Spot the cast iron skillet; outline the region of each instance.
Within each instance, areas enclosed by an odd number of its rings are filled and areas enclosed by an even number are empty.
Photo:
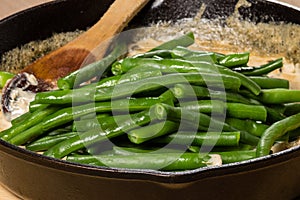
[[[279,153],[249,161],[212,168],[204,168],[186,172],[173,173],[142,170],[112,169],[80,165],[50,158],[30,152],[0,140],[0,181],[9,189],[19,196],[26,199],[144,199],[227,199],[293,199],[300,195],[300,146]],[[109,6],[112,0],[59,0],[23,11],[0,21],[0,54],[12,48],[33,40],[46,38],[54,32],[68,31],[78,29],[84,29],[96,22]],[[208,5],[203,17],[210,18],[221,17],[225,18],[233,12],[237,0],[165,0],[160,7],[151,10],[151,3],[133,20],[130,26],[139,26],[162,20],[170,20],[175,21],[182,18],[194,16],[203,2]],[[300,24],[300,10],[289,6],[261,0],[247,0],[252,3],[251,7],[243,8],[239,10],[243,18],[248,18],[256,22],[273,20],[290,22]]]

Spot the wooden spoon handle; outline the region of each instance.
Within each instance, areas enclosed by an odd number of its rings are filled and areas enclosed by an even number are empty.
[[[85,33],[73,41],[66,45],[66,48],[73,47],[81,48],[86,50],[91,51],[98,45],[120,32],[125,28],[130,20],[150,1],[148,0],[116,0],[110,7],[107,12],[103,15],[100,21],[99,21]]]
[[[103,57],[104,52],[98,52],[97,55],[92,55],[91,53],[95,48],[103,43],[124,29],[128,22],[151,0],[115,0],[114,2],[100,20],[86,32],[74,40],[55,51],[43,57],[32,64],[24,68],[22,72],[26,72],[35,76],[44,88],[53,85],[55,86],[56,80],[76,70],[81,67],[84,60],[86,65],[89,63],[85,60],[89,54],[89,62],[92,62]],[[104,51],[105,47],[100,49]]]

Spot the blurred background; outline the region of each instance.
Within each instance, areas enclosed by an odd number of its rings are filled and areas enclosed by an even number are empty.
[[[51,1],[54,1],[52,0],[0,0],[0,19],[1,19],[14,13],[15,12],[43,3]],[[277,0],[278,1],[289,3],[296,6],[300,7],[300,0]],[[275,1],[277,1],[276,0],[272,0]]]

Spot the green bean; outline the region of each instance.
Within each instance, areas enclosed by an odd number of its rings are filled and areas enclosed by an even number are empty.
[[[89,119],[85,119],[81,117],[80,116],[80,120],[74,120],[72,128],[73,133],[74,132],[84,132],[88,130],[93,129],[98,127],[101,120],[105,120],[105,118],[110,116],[111,115],[107,113],[103,113],[101,114],[97,114],[97,116],[95,116]]]
[[[237,130],[226,123],[210,117],[209,116],[202,113],[192,112],[191,111],[187,112],[182,109],[178,107],[174,107],[164,104],[155,104],[150,110],[151,115],[152,115],[159,119],[166,119],[166,118],[172,121],[178,122],[183,118],[182,122],[186,123],[190,126],[193,127],[198,126],[195,128],[197,128],[202,131],[206,131],[209,129],[227,131],[231,132],[232,131],[237,131]],[[241,137],[241,142],[248,144],[255,145],[257,145],[259,138],[245,131],[240,131]]]
[[[234,76],[240,79],[243,86],[247,88],[257,96],[260,92],[261,88],[253,81],[244,75],[231,70],[225,67],[206,62],[193,62],[184,60],[174,59],[162,59],[162,60],[142,58],[126,58],[119,62],[114,63],[111,70],[116,75],[124,73],[133,70],[137,70],[134,68],[138,67],[138,69],[142,68],[151,69],[158,69],[165,73],[177,73],[175,72],[186,73],[196,72],[205,73],[210,73]]]
[[[118,75],[133,71],[139,69],[144,69],[159,70],[163,72],[164,73],[173,73],[177,72],[180,73],[195,72],[199,71],[199,67],[195,67],[191,61],[182,60],[178,59],[165,59],[143,58],[134,58],[128,57],[113,64],[111,70],[114,75]],[[211,63],[207,62],[196,62],[201,64],[202,70],[207,70],[204,72],[212,72],[211,68],[212,66],[210,68],[205,66],[213,65]]]
[[[259,156],[264,156],[269,154],[272,146],[274,144],[275,140],[281,137],[286,133],[290,131],[294,130],[300,127],[300,113],[293,115],[275,123],[270,126],[263,134],[258,144],[256,154],[259,158]]]
[[[294,103],[291,103],[283,105],[285,106],[285,109],[283,113],[285,116],[290,116],[295,114],[300,113],[300,103],[298,102]]]
[[[251,103],[248,99],[237,93],[232,92],[228,91],[227,90],[225,94],[223,91],[212,90],[205,87],[197,86],[193,86],[195,85],[190,86],[185,84],[177,84],[171,89],[175,97],[179,99],[188,98],[195,98],[193,97],[201,98],[205,98],[216,99],[225,101],[230,102],[234,102],[247,104],[251,104]],[[192,86],[192,91],[191,89]]]
[[[137,169],[150,169],[168,171],[172,171],[189,170],[198,168],[213,164],[210,155],[204,155],[196,153],[183,153],[185,154],[177,153],[168,153],[156,154],[152,153],[150,154],[145,154],[125,155],[127,156],[121,155],[107,156],[103,155],[93,156],[68,156],[66,160],[73,162],[78,162],[84,164],[89,164],[92,162],[99,166],[105,166],[118,168]]]
[[[265,75],[273,71],[282,67],[283,65],[283,59],[281,58],[276,60],[275,60],[268,63],[259,67],[250,67],[242,68],[244,67],[232,69],[238,72],[242,73],[248,76],[258,76]]]
[[[179,37],[175,38],[160,45],[150,50],[150,51],[165,50],[171,50],[178,46],[188,47],[194,43],[194,34],[191,32],[189,32]]]
[[[138,98],[134,99],[129,99],[126,101],[122,99],[110,102],[99,102],[78,106],[71,108],[64,108],[49,116],[43,120],[43,126],[46,131],[53,128],[67,123],[75,119],[90,113],[100,113],[113,111],[114,112],[120,112],[125,111],[123,112],[134,111],[139,111],[150,108],[154,104],[161,102],[159,98]]]
[[[208,52],[210,53],[196,54],[192,55],[183,57],[178,57],[178,59],[183,59],[189,61],[202,62],[206,62],[216,64],[218,63],[216,54],[214,53]],[[173,57],[175,57],[174,54],[173,52]]]
[[[177,130],[179,126],[179,124],[171,121],[162,121],[164,122],[160,122],[150,125],[136,129],[132,130],[128,133],[128,137],[130,141],[136,144],[140,144],[153,139],[164,135],[169,134]]]
[[[260,86],[253,81],[251,79],[240,73],[238,73],[230,69],[226,68],[220,68],[220,73],[229,75],[234,76],[240,79],[241,80],[241,84],[255,95],[259,95],[261,91],[261,90]]]
[[[137,128],[137,126],[142,126],[148,124],[151,120],[149,115],[149,111],[142,111],[142,112],[134,114],[122,121],[117,120],[118,122],[117,124],[114,116],[107,118],[100,126],[101,130],[97,129],[93,129],[83,133],[78,136],[73,137],[67,140],[61,142],[44,152],[44,155],[57,158],[61,158],[73,152],[96,143],[106,141],[116,137],[122,135],[128,131]]]
[[[180,106],[181,108],[189,111],[198,112],[202,113],[209,114],[213,113],[223,115],[226,113],[226,103],[222,102],[224,101],[214,100],[199,100],[201,101],[196,101],[180,102]]]
[[[214,54],[214,56],[217,60],[217,61],[221,59],[225,56],[224,54],[220,54],[220,53],[204,51],[196,50],[192,50],[185,47],[179,46],[178,46],[172,50],[172,58],[187,59],[187,58],[200,57],[203,55]]]
[[[30,112],[34,112],[39,109],[42,108],[44,108],[50,105],[48,104],[41,104],[34,102],[36,101],[31,101],[33,102],[30,102],[29,106],[29,110]]]
[[[78,102],[99,101],[104,101],[124,97],[143,92],[148,91],[156,90],[165,86],[171,86],[178,83],[188,83],[199,85],[206,85],[218,87],[224,87],[228,89],[236,90],[240,87],[241,83],[239,79],[235,77],[227,75],[196,73],[182,74],[173,74],[165,75],[161,77],[152,77],[142,80],[134,81],[136,82],[125,83],[115,87],[100,88],[95,90],[84,90],[80,89],[74,90],[54,91],[39,93],[36,94],[35,101],[39,103],[60,104],[74,103]]]
[[[38,110],[42,110],[45,109],[51,105],[45,104],[33,104],[36,105],[34,108],[30,106],[29,111],[30,112],[27,112],[14,119],[11,121],[12,125],[17,125],[23,121],[25,120],[29,120],[28,119],[32,113],[33,113]],[[30,104],[31,106],[31,103]]]
[[[43,151],[48,149],[62,141],[66,140],[75,136],[79,133],[75,132],[68,132],[70,133],[65,133],[52,136],[46,136],[41,138],[34,141],[28,145],[27,144],[26,149],[33,151]]]
[[[289,103],[300,102],[300,90],[292,90],[279,88],[277,89],[263,89],[260,95],[259,96],[259,100],[264,103],[267,104],[282,104]]]
[[[32,114],[32,112],[28,111],[30,112],[27,112],[23,114],[12,120],[11,121],[12,126],[16,126],[17,125],[25,120],[27,120]]]
[[[117,112],[124,111],[140,111],[146,109],[161,101],[157,98],[153,99],[154,98],[142,98],[138,99],[131,99],[127,101],[122,100],[124,99],[111,102],[100,102],[82,105],[74,107],[69,107],[61,109],[54,113],[44,118],[41,123],[38,127],[33,127],[27,130],[21,134],[16,135],[8,141],[12,143],[17,145],[26,143],[27,141],[40,135],[47,131],[65,124],[69,123],[75,119],[90,113],[99,112],[108,112],[113,111]]]
[[[7,141],[16,136],[22,134],[22,132],[39,123],[46,117],[57,111],[60,108],[56,107],[50,107],[46,108],[43,108],[36,111],[29,116],[28,116],[27,120],[24,120],[17,125],[18,126],[13,126],[8,129],[5,130],[0,133],[0,138],[3,140]]]
[[[227,118],[225,119],[226,123],[227,123],[233,127],[239,130],[246,131],[256,136],[260,137],[263,133],[269,126],[265,124],[259,123],[255,121],[247,119],[228,118]]]
[[[92,84],[86,86],[83,88],[91,88],[89,87],[99,88],[115,86],[119,84],[121,84],[134,81],[141,80],[145,78],[152,77],[157,77],[162,76],[162,75],[161,71],[157,70],[153,70],[149,71],[143,71],[136,73],[127,73],[122,75],[118,75],[105,78],[100,80],[95,84],[94,85]]]
[[[220,155],[222,160],[222,164],[225,164],[239,162],[256,158],[256,151],[254,150],[247,150],[249,151],[243,150],[245,151],[238,151],[220,152],[212,152]]]
[[[143,146],[131,147],[125,147],[113,146],[113,154],[116,155],[134,155],[138,154],[155,153],[182,153],[182,150],[181,150],[170,148],[148,147]]]
[[[176,133],[164,136],[160,138],[158,138],[153,142],[157,143],[161,143],[168,144],[168,143],[186,145],[190,145],[203,146],[201,145],[210,146],[237,146],[239,145],[240,137],[240,132],[200,132],[196,133],[190,132],[178,132]]]
[[[227,103],[227,116],[230,117],[244,119],[248,119],[260,121],[264,121],[265,122],[267,118],[267,111],[265,107],[264,106],[256,105],[249,105],[238,103]]]
[[[161,99],[161,103],[162,102],[169,105],[174,106],[174,101],[175,103],[176,99],[173,93],[169,88],[168,90],[161,94],[159,97]]]
[[[15,75],[9,72],[4,71],[0,71],[0,88],[3,88],[8,80],[14,77]]]
[[[78,86],[82,83],[87,81],[98,75],[100,75],[119,57],[123,54],[126,53],[126,45],[123,43],[119,43],[109,55],[98,61],[90,64],[71,73],[67,76],[62,78],[57,81],[57,84],[60,89],[71,89]]]
[[[225,146],[215,147],[210,151],[211,153],[218,152],[239,151],[243,151],[254,150],[255,147],[251,145],[241,143],[237,146],[229,146],[223,147]]]
[[[211,113],[213,112],[217,114],[223,114],[227,113],[227,116],[230,117],[244,119],[249,119],[261,121],[266,121],[267,117],[267,111],[264,106],[256,105],[250,105],[238,103],[224,103],[223,101],[215,100],[201,100],[197,102],[193,101],[189,102],[182,102],[180,105],[182,108],[191,111],[205,113]]]
[[[246,53],[231,54],[225,55],[225,57],[219,60],[219,64],[229,68],[232,68],[238,66],[246,65],[248,63],[250,54],[249,52],[244,52]]]
[[[267,122],[270,123],[274,123],[283,119],[286,117],[283,113],[284,112],[279,112],[275,109],[268,106],[265,106],[265,107],[267,111]]]
[[[177,122],[180,122],[180,120],[194,126],[202,128],[208,129],[208,127],[218,130],[219,129],[223,129],[226,131],[231,131],[231,127],[227,125],[227,124],[220,121],[214,119],[207,115],[203,113],[196,112],[192,112],[179,107],[174,107],[164,104],[155,104],[150,110],[151,115],[152,115],[161,120],[166,119]]]
[[[249,76],[249,78],[259,85],[262,89],[267,89],[282,88],[289,89],[289,81],[284,79],[277,78],[273,78],[261,76]]]
[[[172,50],[168,50],[162,49],[164,50],[156,50],[143,53],[134,55],[134,56],[131,57],[136,58],[154,58],[156,56],[163,58],[172,58],[172,54],[173,52]]]

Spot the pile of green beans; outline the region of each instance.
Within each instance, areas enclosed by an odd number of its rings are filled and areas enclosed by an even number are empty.
[[[148,169],[168,171],[177,171],[195,169],[200,167],[238,162],[270,154],[272,146],[278,142],[288,142],[300,136],[300,131],[297,131],[300,126],[300,90],[289,90],[289,80],[267,77],[269,73],[284,66],[281,58],[256,67],[248,66],[250,52],[226,55],[214,52],[198,51],[189,48],[194,42],[194,33],[188,33],[180,37],[162,44],[145,53],[123,58],[117,56],[121,48],[124,52],[124,46],[118,47],[106,58],[77,71],[59,80],[58,85],[60,89],[36,94],[35,100],[30,104],[30,111],[12,121],[12,127],[0,133],[0,138],[15,145],[21,145],[32,151],[41,152],[45,155],[56,158],[64,158],[68,161],[97,166],[136,169]],[[98,70],[108,72],[103,75],[94,76]]]

